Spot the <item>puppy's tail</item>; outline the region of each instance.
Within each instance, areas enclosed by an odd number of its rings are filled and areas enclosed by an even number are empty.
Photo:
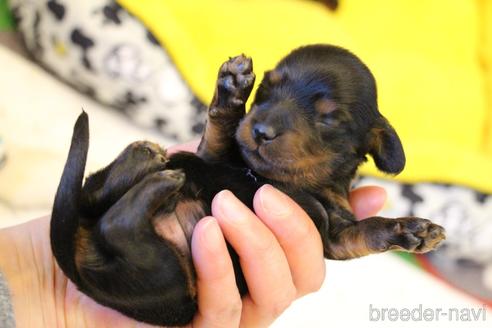
[[[75,124],[70,148],[68,156],[58,188],[55,198],[51,218],[50,231],[52,251],[60,267],[66,275],[70,279],[77,284],[80,280],[76,269],[75,260],[75,237],[79,224],[79,203],[89,144],[89,126],[88,115],[83,111],[79,116]]]

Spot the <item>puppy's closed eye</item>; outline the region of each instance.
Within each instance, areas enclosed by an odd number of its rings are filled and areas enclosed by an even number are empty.
[[[323,100],[327,100],[331,97],[330,96],[328,92],[320,91],[311,95],[311,98],[313,102],[317,103],[319,101]]]
[[[333,115],[329,114],[321,114],[317,120],[316,123],[320,125],[322,127],[331,127],[335,125],[336,125],[337,121],[336,119]]]

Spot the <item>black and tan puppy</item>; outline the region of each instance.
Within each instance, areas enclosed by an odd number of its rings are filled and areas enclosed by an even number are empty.
[[[269,183],[284,191],[302,206],[314,221],[322,237],[325,257],[331,259],[349,259],[394,249],[416,252],[426,252],[435,248],[445,236],[443,228],[424,219],[410,217],[394,219],[375,217],[356,222],[347,201],[350,185],[358,167],[370,153],[380,170],[392,174],[400,173],[405,163],[404,151],[396,132],[378,111],[375,81],[369,70],[356,56],[341,48],[325,45],[314,45],[297,49],[281,60],[275,69],[266,73],[249,112],[245,115],[245,104],[254,83],[251,60],[243,56],[230,59],[220,69],[215,95],[209,109],[208,122],[197,154],[182,152],[168,156],[158,145],[145,141],[132,143],[106,168],[88,177],[82,186],[88,145],[88,117],[84,112],[77,121],[68,158],[54,204],[51,225],[52,248],[59,265],[80,290],[99,302],[138,320],[160,325],[181,325],[190,322],[196,310],[195,274],[190,255],[190,238],[196,221],[211,213],[210,205],[215,194],[227,188],[252,209],[253,194],[262,184]],[[237,256],[231,248],[238,288],[244,294],[247,288],[238,263]]]

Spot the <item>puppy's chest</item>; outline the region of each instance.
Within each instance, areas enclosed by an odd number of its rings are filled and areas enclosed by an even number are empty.
[[[186,181],[180,191],[181,199],[189,199],[200,200],[203,204],[207,215],[211,214],[210,211],[210,206],[216,194],[225,189],[229,190],[246,205],[251,207],[254,195],[261,186],[267,183],[272,183],[271,181],[260,176],[250,169],[243,167],[235,167],[222,164],[203,164],[206,169],[194,167],[180,167],[184,170],[186,177]]]
[[[184,201],[188,205],[179,205],[186,209],[191,201],[199,205],[204,215],[211,215],[211,205],[214,195],[225,189],[230,190],[238,199],[253,210],[253,199],[256,192],[261,186],[268,183],[287,194],[302,207],[313,220],[318,228],[327,227],[330,214],[342,211],[350,210],[347,199],[328,188],[314,192],[309,192],[301,186],[295,186],[270,180],[258,174],[253,170],[247,167],[238,167],[229,165],[225,163],[208,163],[195,156],[184,159],[190,155],[183,154],[179,156],[173,156],[168,165],[170,169],[180,169],[184,171],[186,176],[186,182],[180,191],[180,203]],[[193,218],[195,224],[198,218]],[[192,236],[187,232],[186,235]]]

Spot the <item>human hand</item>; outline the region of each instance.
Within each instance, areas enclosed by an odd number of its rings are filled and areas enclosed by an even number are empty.
[[[302,209],[286,195],[269,185],[265,185],[258,190],[254,198],[254,213],[228,191],[222,191],[213,199],[212,210],[213,217],[202,218],[195,228],[192,240],[192,253],[197,272],[198,294],[198,313],[194,320],[194,326],[219,327],[265,327],[272,323],[295,299],[320,289],[325,276],[325,266],[321,238],[313,222]],[[383,205],[385,198],[385,190],[375,187],[364,187],[351,192],[350,201],[356,215],[361,219],[375,214]],[[248,285],[249,293],[241,299],[235,284],[233,267],[227,251],[225,240],[229,242],[239,255],[241,267]]]
[[[295,299],[318,289],[324,279],[325,269],[320,237],[312,222],[302,209],[285,195],[270,186],[263,186],[255,195],[255,214],[242,204],[229,192],[223,191],[214,198],[212,209],[213,217],[204,218],[196,226],[192,239],[192,253],[197,273],[198,295],[198,312],[192,323],[194,327],[267,326]],[[132,320],[113,310],[100,305],[77,290],[55,263],[51,250],[49,235],[49,216],[0,231],[0,249],[4,252],[0,258],[0,269],[5,275],[12,293],[18,327],[151,327]],[[384,201],[384,190],[374,187],[365,187],[352,192],[350,200],[357,216],[370,216],[378,211]],[[231,261],[225,245],[224,237],[233,246],[241,258],[241,266],[246,278],[250,293],[241,299],[236,287]],[[195,151],[197,143],[193,143],[170,149],[171,153],[178,150]],[[281,213],[274,209],[274,205],[281,205]]]
[[[214,199],[212,205],[212,216],[201,219],[195,228],[192,239],[192,252],[197,274],[198,300],[198,312],[193,322],[193,326],[230,327],[240,326],[247,327],[269,326],[295,299],[319,289],[325,277],[325,266],[321,238],[313,222],[299,206],[286,195],[271,186],[264,186],[256,192],[254,199],[254,213],[242,203],[229,191],[221,191]],[[362,219],[375,215],[382,207],[387,193],[380,187],[363,187],[350,192],[349,201],[357,218]],[[241,298],[236,287],[234,272],[224,240],[229,242],[239,255],[241,266],[249,288],[249,294]],[[193,151],[197,145],[188,143],[186,150]]]

